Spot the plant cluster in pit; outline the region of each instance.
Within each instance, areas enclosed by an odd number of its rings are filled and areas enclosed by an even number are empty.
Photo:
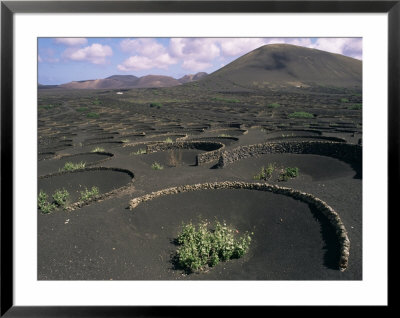
[[[360,103],[356,104],[354,104],[347,109],[354,110],[361,110],[362,108],[362,104]]]
[[[152,102],[154,103],[150,103],[150,107],[157,107],[155,108],[160,109],[162,106],[162,104],[158,102]]]
[[[100,116],[98,113],[94,112],[90,112],[86,114],[86,117],[89,118],[99,118]]]
[[[85,190],[80,192],[80,197],[79,201],[85,202],[86,201],[90,200],[99,195],[99,189],[95,186],[93,186],[90,190],[85,187]]]
[[[52,212],[58,208],[61,207],[65,208],[69,200],[70,195],[68,191],[64,189],[56,190],[53,194],[51,203],[48,199],[48,195],[44,191],[40,190],[38,197],[38,207],[42,213],[47,214]],[[85,187],[85,190],[80,192],[80,196],[79,201],[84,202],[91,200],[99,195],[99,189],[94,186],[90,190]]]
[[[52,196],[53,200],[52,202],[48,202],[48,196],[44,191],[40,190],[38,197],[38,207],[41,211],[41,212],[46,214],[50,213],[59,207],[65,207],[69,198],[69,193],[67,190],[63,189],[61,190],[56,190]]]
[[[165,168],[160,164],[158,162],[154,162],[151,166],[152,169],[155,170],[161,170]]]
[[[271,103],[266,106],[269,108],[270,108],[274,109],[280,107],[280,104],[278,103]]]
[[[71,162],[66,162],[63,168],[58,170],[61,171],[73,171],[78,169],[82,169],[85,168],[86,164],[86,162],[75,163]]]
[[[101,105],[102,103],[97,97],[93,102],[92,100],[92,104],[95,105]]]
[[[296,167],[288,167],[284,169],[283,170],[280,175],[279,181],[287,181],[292,178],[296,178],[297,177],[299,173],[299,169]]]
[[[248,251],[253,233],[250,234],[246,232],[243,236],[238,237],[238,230],[217,221],[215,225],[214,230],[210,229],[210,223],[204,220],[197,227],[191,223],[182,225],[182,230],[175,242],[180,245],[174,257],[174,261],[178,267],[184,269],[187,273],[203,270],[208,267],[212,267],[218,264],[219,262],[242,257]]]
[[[101,147],[98,147],[94,148],[91,152],[95,153],[96,152],[105,152],[105,149]]]
[[[131,152],[130,155],[137,155],[146,154],[146,152],[147,152],[145,148],[141,148],[139,149],[135,152]]]
[[[253,178],[255,180],[265,181],[270,180],[273,174],[277,169],[276,165],[273,163],[269,163],[266,168],[263,166],[258,174],[254,175]],[[299,173],[299,169],[296,167],[289,167],[285,168],[281,168],[279,176],[278,181],[288,181],[289,179],[297,177]]]
[[[273,173],[275,169],[275,165],[271,163],[269,164],[268,165],[266,169],[264,166],[261,169],[260,173],[259,173],[253,177],[256,180],[267,180],[271,178],[272,174]]]

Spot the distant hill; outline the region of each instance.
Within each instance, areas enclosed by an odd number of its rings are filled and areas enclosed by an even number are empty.
[[[257,88],[261,89],[268,88],[299,87],[318,86],[330,86],[352,88],[356,87],[361,88],[362,84],[362,61],[341,55],[314,49],[285,44],[272,44],[260,47],[235,60],[229,64],[200,80],[200,83],[210,88],[228,88],[233,86],[252,89]]]
[[[139,78],[137,84],[133,87],[138,88],[149,88],[164,87],[168,87],[180,85],[179,81],[172,77],[159,75],[149,75]]]
[[[195,81],[207,75],[204,71],[196,74],[186,75],[178,80],[170,76],[156,75],[149,75],[141,77],[137,77],[132,75],[115,75],[102,79],[75,81],[59,85],[46,85],[38,84],[38,89],[51,88],[82,89],[118,89],[141,88],[171,87],[180,85],[184,83]]]
[[[38,89],[46,89],[55,88],[59,86],[57,85],[45,85],[38,83]]]
[[[199,72],[195,74],[189,74],[182,77],[178,79],[179,82],[183,84],[186,83],[196,81],[208,75],[208,73],[204,72]]]
[[[138,77],[131,75],[115,75],[104,79],[89,80],[81,81],[75,81],[59,85],[59,87],[63,88],[74,89],[113,89],[128,88],[132,87],[136,85],[139,79]]]

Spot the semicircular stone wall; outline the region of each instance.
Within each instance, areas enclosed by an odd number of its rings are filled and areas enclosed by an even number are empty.
[[[346,144],[334,142],[318,141],[290,141],[286,142],[270,142],[259,144],[238,147],[228,151],[221,151],[217,167],[222,168],[228,164],[232,163],[239,160],[264,154],[277,153],[311,154],[328,156],[342,160],[348,163],[361,163],[362,159],[362,148],[360,145]]]
[[[325,202],[311,194],[285,187],[263,183],[230,182],[226,181],[224,182],[206,183],[173,187],[161,190],[139,197],[132,199],[129,206],[131,210],[138,206],[140,203],[152,200],[158,197],[185,192],[202,190],[217,189],[241,189],[265,191],[286,195],[302,201],[314,206],[319,212],[326,216],[330,223],[334,227],[340,246],[340,255],[338,267],[342,272],[346,269],[348,265],[349,252],[350,248],[350,243],[346,229],[337,212]]]

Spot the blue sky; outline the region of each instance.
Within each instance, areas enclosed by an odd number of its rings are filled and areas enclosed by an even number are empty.
[[[38,81],[42,84],[60,84],[72,81],[105,78],[112,75],[134,75],[138,77],[151,74],[166,75],[179,78],[187,74],[192,74],[202,71],[211,73],[243,55],[265,44],[285,43],[303,46],[341,54],[362,60],[362,38],[356,38],[38,38]]]

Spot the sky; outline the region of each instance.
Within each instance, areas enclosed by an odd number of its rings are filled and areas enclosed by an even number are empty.
[[[362,38],[38,38],[38,80],[39,84],[53,85],[75,81],[105,78],[112,75],[134,75],[139,77],[146,75],[165,75],[179,78],[187,74],[194,74],[198,72],[204,72],[211,73],[224,66],[241,56],[263,45],[277,43],[287,43],[341,54],[362,60]]]

